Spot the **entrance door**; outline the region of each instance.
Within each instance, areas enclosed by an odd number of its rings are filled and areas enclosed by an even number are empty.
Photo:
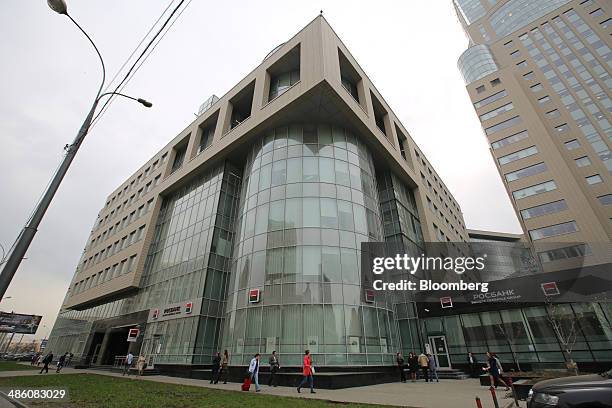
[[[434,357],[438,368],[451,368],[450,360],[445,336],[430,336],[428,338],[431,350],[431,352]]]

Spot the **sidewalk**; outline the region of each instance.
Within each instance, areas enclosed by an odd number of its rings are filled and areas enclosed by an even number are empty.
[[[465,380],[442,380],[438,383],[426,383],[422,381],[414,383],[392,383],[335,390],[316,389],[316,394],[311,394],[308,389],[303,389],[301,394],[297,393],[294,387],[270,387],[261,384],[261,393],[265,394],[301,398],[313,398],[327,400],[342,403],[364,403],[390,405],[417,408],[443,408],[458,407],[465,408],[476,407],[475,397],[479,396],[482,402],[483,408],[494,407],[488,388],[480,386],[478,380],[473,379]],[[148,381],[204,387],[240,392],[240,384],[234,383],[212,385],[206,380],[201,380],[158,375],[142,377],[128,376],[122,377],[122,374],[99,370],[64,368],[60,374],[50,371],[48,375],[81,374],[85,373],[118,377],[136,381]],[[0,377],[39,375],[37,371],[10,371],[0,373]],[[504,398],[505,392],[499,387],[498,396],[500,407],[504,408],[511,404],[512,400]],[[521,408],[526,405],[522,401]],[[251,389],[254,394],[254,385]]]

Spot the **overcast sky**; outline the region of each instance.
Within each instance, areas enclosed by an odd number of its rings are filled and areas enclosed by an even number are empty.
[[[449,0],[371,1],[213,1],[194,0],[124,92],[153,101],[151,110],[126,100],[118,100],[86,139],[45,218],[34,241],[9,290],[0,310],[44,315],[37,337],[44,337],[50,331],[94,221],[107,195],[193,120],[199,105],[212,94],[222,95],[260,63],[272,48],[290,38],[317,15],[320,9],[431,162],[462,207],[467,227],[519,233],[520,228],[500,179],[455,62],[468,44]],[[10,248],[61,158],[63,146],[71,142],[89,108],[100,81],[99,63],[89,44],[66,17],[50,12],[44,0],[4,0],[0,21],[0,91],[0,244]],[[170,1],[72,0],[68,4],[70,13],[94,39],[104,57],[111,78]]]

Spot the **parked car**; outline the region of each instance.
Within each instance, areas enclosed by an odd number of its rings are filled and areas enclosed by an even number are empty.
[[[527,403],[527,408],[549,408],[553,407],[564,408],[608,408],[612,407],[612,369],[601,374],[596,374],[575,376],[559,378],[541,381],[535,384],[529,392]]]

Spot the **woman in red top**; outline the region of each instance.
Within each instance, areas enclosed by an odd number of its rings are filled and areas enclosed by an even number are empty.
[[[297,392],[300,393],[301,391],[301,387],[308,381],[311,389],[311,393],[315,393],[313,383],[313,376],[312,361],[310,355],[310,351],[306,349],[303,361],[303,378],[301,382],[297,388]]]

